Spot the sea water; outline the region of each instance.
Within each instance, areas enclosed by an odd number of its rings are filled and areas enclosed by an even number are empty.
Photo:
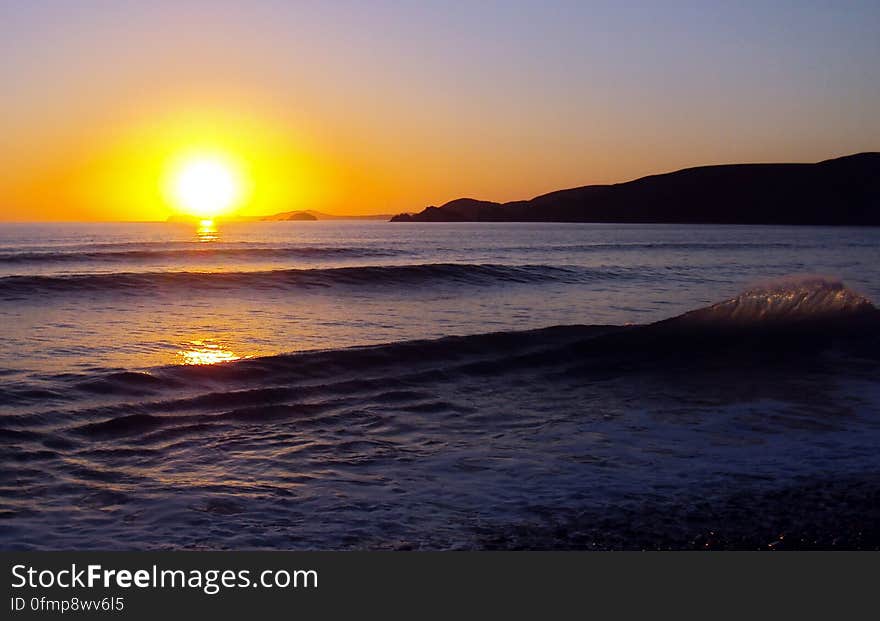
[[[857,299],[880,300],[880,230],[869,228],[551,224],[406,224],[350,221],[218,224],[0,224],[0,462],[0,543],[5,548],[481,548],[492,533],[585,510],[602,511],[679,495],[710,497],[749,486],[777,486],[808,478],[857,475],[879,466],[877,366],[859,353],[832,364],[824,353],[729,361],[712,349],[674,356],[676,345],[647,345],[648,338],[615,340],[631,324],[651,324],[728,298],[785,276],[784,300],[803,299],[807,316],[817,296],[797,282],[819,283],[821,300],[837,299],[842,282]],[[750,295],[748,305],[762,307],[763,296]],[[693,366],[676,366],[686,354]]]

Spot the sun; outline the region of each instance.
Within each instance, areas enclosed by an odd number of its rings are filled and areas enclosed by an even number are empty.
[[[169,192],[174,203],[182,212],[205,219],[212,219],[229,211],[240,201],[242,193],[242,185],[239,172],[232,163],[219,156],[195,156],[184,159],[176,168],[171,179]]]

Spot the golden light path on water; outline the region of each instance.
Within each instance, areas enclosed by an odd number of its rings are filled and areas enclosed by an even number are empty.
[[[183,349],[177,352],[178,358],[181,363],[187,365],[210,365],[243,359],[232,351],[224,344],[211,339],[201,339],[186,342]],[[213,219],[204,219],[199,222],[196,232],[196,239],[201,242],[213,242],[219,239],[218,229]]]
[[[210,242],[217,241],[219,238],[218,230],[214,221],[210,219],[204,219],[199,222],[196,234],[198,241],[203,242]]]
[[[242,359],[242,357],[229,350],[222,344],[209,340],[194,340],[185,344],[185,348],[177,352],[179,357],[183,364],[190,365],[210,365],[225,362],[229,362]]]

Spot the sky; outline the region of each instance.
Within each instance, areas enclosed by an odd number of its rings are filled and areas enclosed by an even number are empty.
[[[522,199],[565,187],[614,182],[695,165],[741,162],[816,161],[880,147],[880,2],[817,1],[735,2],[400,1],[150,0],[0,0],[0,220],[161,220],[181,208],[165,190],[172,167],[189,153],[222,154],[246,182],[235,209],[244,216],[299,209],[355,214],[411,212],[463,196],[500,201]]]

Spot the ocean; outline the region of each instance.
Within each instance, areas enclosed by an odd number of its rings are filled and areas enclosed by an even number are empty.
[[[0,548],[12,549],[351,549],[618,548],[754,545],[751,528],[729,516],[774,509],[785,495],[836,497],[841,487],[875,493],[864,478],[880,467],[880,400],[877,315],[870,302],[880,300],[880,229],[748,226],[467,223],[443,224],[324,221],[236,223],[197,227],[181,224],[1,224],[0,237]],[[829,545],[833,533],[801,534],[800,547]],[[718,523],[731,528],[721,541]]]

